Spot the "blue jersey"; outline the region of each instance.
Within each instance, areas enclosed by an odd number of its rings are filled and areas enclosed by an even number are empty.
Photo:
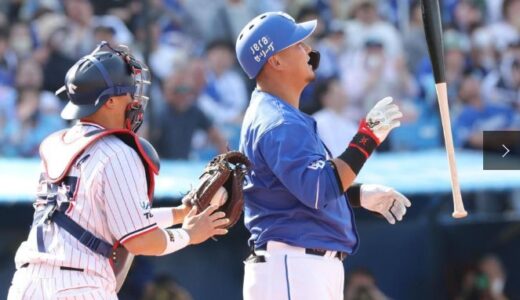
[[[342,251],[351,254],[357,249],[358,239],[352,210],[344,193],[340,192],[340,188],[331,162],[327,160],[327,152],[317,133],[315,120],[275,96],[255,90],[245,115],[240,138],[240,150],[252,161],[253,170],[248,174],[245,189],[245,225],[251,233],[250,244],[254,243],[256,247],[261,247],[268,241],[278,241],[300,247]]]

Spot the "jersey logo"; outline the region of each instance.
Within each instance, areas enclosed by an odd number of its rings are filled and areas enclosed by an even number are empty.
[[[151,212],[151,203],[148,201],[142,201],[140,204],[141,207],[144,212],[143,214],[147,220],[148,219],[149,219],[154,216],[153,215]]]
[[[314,170],[323,169],[325,166],[325,161],[323,160],[319,160],[312,162],[307,168]]]

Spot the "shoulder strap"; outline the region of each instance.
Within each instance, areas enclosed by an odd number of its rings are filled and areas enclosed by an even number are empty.
[[[52,214],[51,220],[57,224],[57,225],[65,230],[75,238],[82,244],[94,252],[99,254],[107,258],[111,257],[113,245],[112,245],[97,237],[89,231],[85,229],[69,217],[63,212],[57,209]]]

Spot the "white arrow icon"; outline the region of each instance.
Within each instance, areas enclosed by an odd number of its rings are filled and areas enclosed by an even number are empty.
[[[503,157],[505,157],[510,151],[503,143],[502,145],[504,149],[505,147],[506,151],[502,156]]]

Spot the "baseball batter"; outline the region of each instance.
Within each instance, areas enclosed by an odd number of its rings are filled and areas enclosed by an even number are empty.
[[[226,234],[226,230],[216,228],[228,222],[223,213],[215,211],[215,205],[200,213],[183,205],[175,208],[151,208],[153,193],[153,179],[159,168],[159,161],[154,149],[147,141],[134,135],[143,121],[143,115],[148,99],[145,95],[146,89],[150,83],[148,69],[143,63],[137,60],[124,48],[116,49],[104,42],[90,54],[79,60],[66,74],[64,89],[70,101],[60,115],[67,120],[79,119],[72,128],[58,132],[48,137],[40,147],[42,170],[35,206],[34,221],[27,240],[22,243],[15,256],[16,270],[7,299],[117,299],[116,292],[121,287],[134,255],[165,255],[176,251],[190,244],[197,244],[214,235]],[[183,228],[173,229],[163,229],[181,223]]]
[[[343,299],[344,270],[342,261],[357,250],[359,240],[353,215],[352,206],[360,206],[383,215],[391,224],[401,220],[410,204],[409,200],[389,187],[366,184],[353,184],[355,178],[370,155],[394,128],[400,125],[399,118],[403,116],[390,97],[380,100],[360,124],[358,132],[351,141],[345,141],[345,151],[337,158],[332,157],[318,136],[315,121],[309,116],[299,111],[299,97],[305,86],[315,78],[315,71],[319,63],[319,53],[311,49],[304,41],[315,30],[316,20],[297,24],[291,16],[281,12],[270,12],[258,16],[245,26],[237,38],[236,47],[237,57],[245,73],[257,82],[241,128],[240,150],[252,161],[253,169],[248,175],[245,190],[245,224],[251,235],[249,243],[253,251],[246,261],[243,291],[244,299]]]

